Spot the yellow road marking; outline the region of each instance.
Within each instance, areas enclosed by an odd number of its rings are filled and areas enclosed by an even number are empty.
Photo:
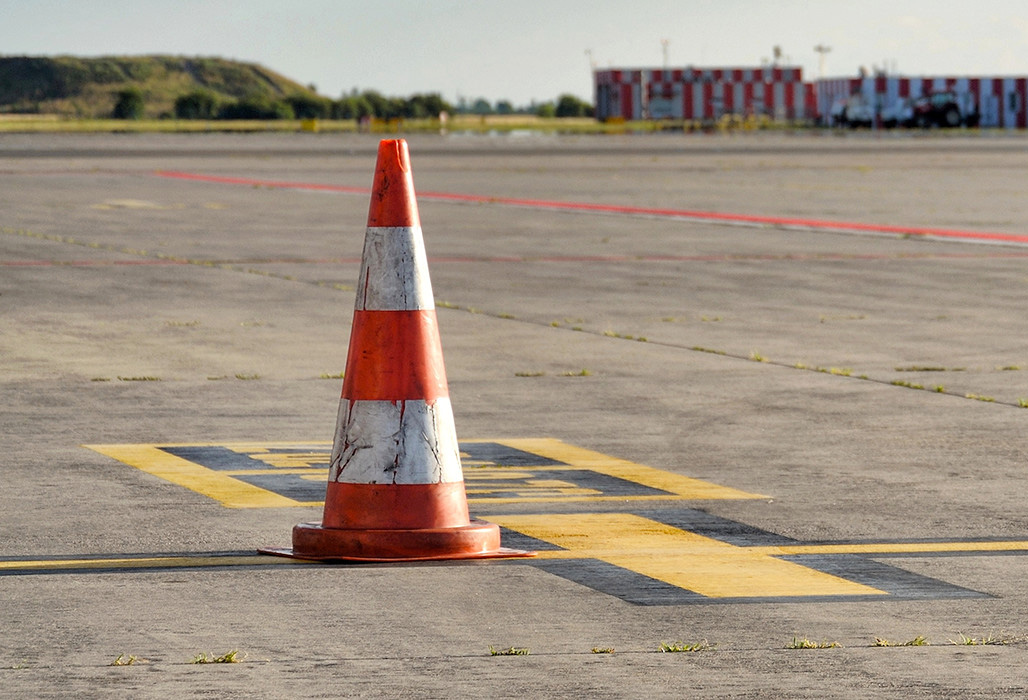
[[[869,543],[767,546],[747,547],[747,551],[770,556],[807,555],[825,554],[829,555],[840,554],[861,554],[865,555],[899,553],[910,554],[924,553],[975,552],[1028,551],[1028,541],[1009,541],[959,542],[897,543]]]
[[[134,557],[91,559],[26,560],[18,561],[0,561],[0,571],[107,569],[204,567],[205,566],[246,566],[289,563],[305,563],[300,560],[285,559],[280,557],[254,554],[255,555]]]
[[[535,439],[473,440],[466,443],[493,443],[562,463],[560,471],[583,472],[582,484],[545,479],[545,473],[555,468],[551,466],[501,467],[471,467],[464,471],[469,505],[558,502],[621,502],[767,498],[762,496],[649,467],[563,443],[555,439]],[[221,443],[84,445],[90,449],[213,499],[230,508],[270,508],[324,505],[319,501],[300,502],[232,477],[263,474],[299,475],[303,478],[325,479],[328,471],[322,466],[302,467],[316,456],[310,450],[323,444],[328,452],[329,442],[286,443],[227,442]],[[161,447],[220,447],[268,463],[270,469],[213,470],[164,451]],[[608,495],[590,487],[588,475],[593,472],[658,490],[664,493]],[[523,479],[523,483],[495,489],[489,482],[505,472],[507,480]],[[272,448],[297,450],[296,454],[268,452]],[[516,495],[492,496],[498,491]]]
[[[158,477],[219,501],[226,507],[235,508],[260,507],[268,508],[296,506],[296,501],[252,485],[160,450],[158,445],[132,444],[115,445],[83,445],[86,447]]]
[[[490,520],[502,526],[562,547],[574,557],[597,559],[708,597],[779,597],[865,595],[887,595],[883,591],[776,558],[758,548],[738,547],[635,515],[614,513],[569,515],[558,514],[493,516]],[[564,552],[552,555],[548,556],[563,558]]]
[[[762,499],[768,496],[747,492],[627,461],[565,443],[551,438],[486,440],[568,464],[570,469],[588,470],[629,481],[673,494],[669,496],[622,496],[562,499],[579,501],[628,500],[713,500]]]

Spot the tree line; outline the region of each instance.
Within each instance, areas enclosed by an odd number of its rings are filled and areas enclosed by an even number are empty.
[[[297,94],[279,98],[260,93],[232,101],[210,90],[198,89],[176,97],[173,118],[181,119],[220,120],[329,119],[338,120],[359,120],[370,118],[389,120],[439,118],[440,114],[533,114],[543,117],[590,117],[594,115],[593,106],[568,93],[555,100],[518,109],[505,100],[492,104],[482,98],[471,101],[461,98],[455,106],[443,99],[438,93],[416,94],[409,97],[387,97],[374,90],[354,91],[335,100],[313,94]],[[119,119],[142,119],[145,113],[146,99],[144,92],[137,88],[129,88],[118,92],[112,117]]]

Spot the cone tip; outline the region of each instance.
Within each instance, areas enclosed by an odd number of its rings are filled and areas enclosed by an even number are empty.
[[[398,169],[404,173],[409,173],[411,169],[410,167],[409,152],[406,139],[389,139],[380,141],[378,155],[380,169]]]
[[[368,221],[368,227],[389,226],[421,226],[414,192],[408,147],[405,139],[392,139],[380,141]]]

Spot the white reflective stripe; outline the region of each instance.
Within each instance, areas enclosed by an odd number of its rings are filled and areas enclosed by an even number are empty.
[[[350,401],[344,398],[340,404],[328,481],[368,484],[431,484],[463,481],[457,438],[449,398],[438,398],[430,403],[423,400],[391,401]]]
[[[434,308],[434,303],[421,227],[367,227],[355,305],[356,310],[426,310]]]

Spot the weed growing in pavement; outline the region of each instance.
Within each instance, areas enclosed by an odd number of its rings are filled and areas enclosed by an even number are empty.
[[[689,643],[679,641],[671,643],[661,642],[659,651],[663,653],[690,652],[706,651],[716,649],[717,644],[710,644],[705,640],[697,642]]]
[[[243,380],[255,380],[260,379],[260,375],[255,373],[251,374],[238,373],[234,375],[236,379]]]
[[[573,371],[568,371],[564,372],[559,376],[568,377],[580,377],[591,376],[592,372],[587,369],[583,369],[577,372]]]
[[[146,659],[141,659],[134,655],[121,654],[108,665],[113,666],[129,666],[134,665],[137,663],[147,663]]]
[[[490,656],[509,656],[530,655],[530,649],[526,647],[514,647],[512,646],[506,649],[497,649],[493,646],[489,646]]]
[[[344,372],[338,372],[336,373],[321,373],[318,378],[325,379],[344,379]]]
[[[707,348],[700,346],[694,346],[689,349],[698,352],[702,352],[719,355],[727,355],[727,352],[720,350]]]
[[[190,663],[195,664],[226,663],[238,663],[242,661],[237,650],[232,650],[219,656],[205,653],[201,653],[194,656]]]
[[[151,382],[156,382],[161,381],[161,378],[153,376],[134,376],[130,377],[122,376],[118,376],[118,381],[128,381]]]
[[[995,398],[990,396],[981,395],[970,393],[965,394],[965,398],[986,402],[995,402]]]
[[[830,642],[826,640],[819,642],[812,641],[806,638],[793,637],[793,641],[786,645],[785,649],[817,649],[840,648],[842,645],[834,641]]]
[[[922,646],[929,646],[930,644],[926,637],[922,636],[918,636],[913,639],[906,642],[898,643],[891,642],[882,638],[875,638],[874,642],[871,646],[878,647],[899,647]]]
[[[613,654],[616,650],[612,647],[594,647],[591,649],[591,653],[596,654]]]
[[[992,636],[975,638],[959,634],[959,640],[948,640],[951,644],[958,645],[976,646],[981,645],[1007,645],[1012,640],[1005,638],[997,638]]]

